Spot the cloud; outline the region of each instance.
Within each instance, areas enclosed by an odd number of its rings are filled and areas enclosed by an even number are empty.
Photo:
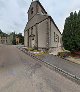
[[[59,28],[62,33],[64,27],[64,23],[67,16],[68,17],[70,13],[70,12],[79,11],[80,9],[80,0],[50,0],[52,1],[46,0],[47,4],[45,5],[45,1],[43,0],[44,1],[44,3],[42,2],[44,5],[49,14],[50,14]],[[41,0],[41,1],[42,1],[42,0]]]
[[[24,28],[26,24],[27,20],[27,16],[25,15],[27,15],[27,11],[26,11],[28,7],[26,7],[27,5],[26,1],[24,0],[21,2],[21,0],[8,0],[8,4],[6,0],[6,3],[5,0],[0,0],[0,4],[3,6],[0,6],[0,27],[3,31],[8,32],[14,31],[19,32],[25,31],[24,30]]]
[[[13,31],[18,32],[22,32],[23,34],[25,26],[27,22],[27,16],[28,18],[27,13],[28,9],[32,0],[0,0],[0,28],[5,32],[9,32]],[[66,17],[68,17],[70,13],[71,12],[76,10],[77,12],[80,8],[80,0],[39,0],[42,4],[48,13],[50,15],[51,15],[55,22],[59,28],[62,33],[63,27],[64,29],[64,24]]]

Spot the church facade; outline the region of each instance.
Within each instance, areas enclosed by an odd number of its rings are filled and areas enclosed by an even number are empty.
[[[62,39],[61,41],[62,37],[61,32],[59,30],[51,16],[49,16],[44,8],[39,1],[40,0],[34,0],[36,1],[32,1],[28,11],[28,21],[24,30],[24,45],[29,48],[33,48],[36,47],[38,49],[44,49],[57,48],[61,47],[62,43]]]

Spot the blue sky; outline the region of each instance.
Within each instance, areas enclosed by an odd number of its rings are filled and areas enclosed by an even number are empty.
[[[19,32],[23,33],[24,31],[25,26],[27,22],[27,11],[32,0],[0,0],[0,30],[1,28],[3,32],[9,33],[13,31],[17,32],[18,34]],[[42,4],[48,13],[50,15],[51,15],[56,24],[62,33],[64,27],[64,23],[67,16],[68,17],[70,13],[70,12],[75,11],[76,11],[80,10],[80,0],[39,0]]]

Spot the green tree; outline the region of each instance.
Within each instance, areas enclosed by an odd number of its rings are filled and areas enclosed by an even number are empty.
[[[7,37],[5,36],[9,35],[3,32],[2,31],[0,28],[0,36]]]
[[[12,44],[15,45],[16,45],[16,35],[14,31],[13,33],[13,37]]]
[[[69,17],[67,18],[66,18],[64,27],[62,41],[63,39],[63,45],[65,49],[72,51],[76,51],[80,50],[80,12],[79,10],[78,14],[75,12],[77,11],[73,12],[75,13],[71,12]]]
[[[22,36],[22,33],[17,34],[17,37],[19,37],[19,43],[25,44],[24,43],[24,36]]]

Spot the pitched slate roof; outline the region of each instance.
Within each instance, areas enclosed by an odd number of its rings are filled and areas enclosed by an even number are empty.
[[[49,16],[50,19],[53,23],[61,35],[61,33],[59,29],[51,16]]]
[[[49,17],[57,29],[60,33],[61,34],[60,30],[59,29],[51,16],[49,16]],[[46,10],[44,8],[40,2],[38,1],[40,0],[36,0],[36,1],[46,13],[47,14]]]
[[[47,14],[46,10],[44,8],[40,2],[38,1],[40,0],[36,0],[36,1],[45,12]]]

